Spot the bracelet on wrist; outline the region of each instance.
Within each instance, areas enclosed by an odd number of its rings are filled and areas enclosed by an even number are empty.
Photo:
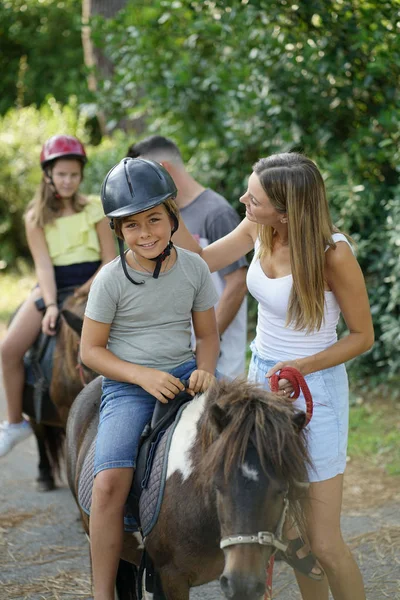
[[[59,307],[58,306],[56,302],[51,302],[53,303],[50,303],[45,306],[46,310],[50,307],[53,306]]]

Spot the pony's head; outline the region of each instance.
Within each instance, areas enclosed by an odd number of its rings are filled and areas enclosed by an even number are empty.
[[[301,512],[298,501],[301,488],[297,482],[307,482],[307,466],[310,462],[302,429],[305,422],[305,415],[295,411],[290,403],[254,384],[236,381],[232,383],[218,382],[207,394],[205,414],[200,426],[202,445],[201,480],[215,496],[221,535],[221,546],[225,554],[225,567],[220,579],[222,589],[227,598],[246,600],[257,598],[264,595],[266,578],[265,571],[269,559],[277,548],[285,549],[282,537],[282,529],[288,503],[301,525]]]

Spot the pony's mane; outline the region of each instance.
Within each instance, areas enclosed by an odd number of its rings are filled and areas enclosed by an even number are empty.
[[[259,385],[239,380],[231,382],[217,382],[207,393],[205,412],[200,424],[200,432],[202,448],[202,481],[212,481],[214,475],[222,470],[227,481],[233,470],[243,464],[247,448],[251,444],[256,448],[263,470],[288,483],[293,500],[298,499],[299,482],[307,482],[307,466],[311,463],[307,450],[304,433],[296,424],[294,417],[296,413],[291,402],[283,399],[275,394],[266,391]]]
[[[66,376],[73,380],[79,379],[79,375],[76,368],[79,348],[79,336],[65,321],[60,329],[58,345],[59,349],[63,356],[64,360],[64,364],[63,369]],[[85,309],[87,300],[87,296],[75,297],[72,295],[67,297],[63,304],[62,308],[70,311],[83,319]],[[65,317],[61,316],[63,322]]]

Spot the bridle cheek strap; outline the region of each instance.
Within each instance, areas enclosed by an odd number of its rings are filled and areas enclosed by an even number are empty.
[[[259,532],[256,534],[239,534],[227,536],[221,539],[220,544],[220,548],[223,549],[230,546],[240,544],[256,544],[270,546],[274,548],[273,555],[278,549],[284,552],[287,551],[288,543],[283,541],[283,529],[289,503],[287,497],[285,497],[282,512],[276,528],[276,532],[274,533],[263,531]]]

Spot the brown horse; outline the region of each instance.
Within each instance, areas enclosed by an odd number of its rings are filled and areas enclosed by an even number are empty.
[[[286,547],[281,538],[287,504],[301,526],[301,505],[298,501],[303,488],[297,483],[307,481],[308,456],[303,431],[305,414],[295,412],[291,404],[253,384],[236,380],[232,383],[220,382],[187,404],[171,438],[163,499],[157,522],[144,541],[146,551],[151,558],[161,582],[167,600],[188,600],[190,588],[219,578],[222,590],[226,597],[235,600],[256,600],[265,594],[266,567],[274,550]],[[86,387],[78,396],[71,410],[67,427],[67,465],[68,481],[75,498],[78,498],[78,483],[85,456],[96,435],[101,388],[99,377]],[[138,542],[132,534],[125,534],[122,562],[138,564],[139,554]],[[122,579],[117,575],[117,588],[120,600],[136,598],[132,580]],[[82,512],[85,529],[88,533],[88,516]]]
[[[65,436],[65,431],[69,410],[75,398],[86,382],[90,381],[97,375],[84,367],[79,360],[79,343],[87,297],[74,298],[69,289],[69,294],[62,303],[52,359],[51,380],[49,384],[45,386],[39,417],[37,404],[35,400],[34,386],[30,382],[25,383],[23,395],[23,410],[29,416],[36,437],[39,454],[39,474],[37,479],[38,489],[42,491],[48,491],[55,488],[54,475],[60,472],[60,462],[63,455],[63,444]],[[48,359],[45,354],[44,360]]]

